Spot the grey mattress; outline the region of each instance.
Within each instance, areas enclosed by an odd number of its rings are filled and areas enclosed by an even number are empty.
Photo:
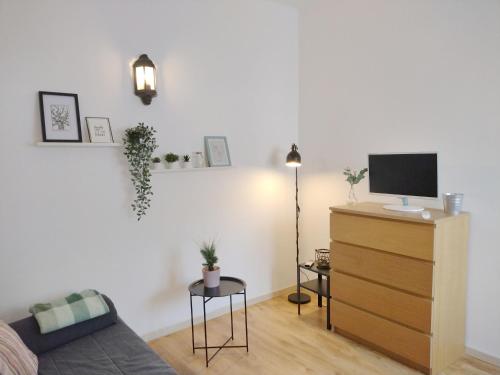
[[[39,356],[39,375],[112,375],[116,374],[139,375],[176,375],[175,370],[162,360],[156,353],[151,350],[147,344],[128,327],[122,320],[117,323],[79,339],[66,344]]]

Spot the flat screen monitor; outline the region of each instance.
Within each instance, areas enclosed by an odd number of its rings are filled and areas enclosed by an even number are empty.
[[[369,177],[370,193],[388,194],[402,196],[429,197],[436,198],[438,195],[437,170],[437,153],[409,153],[405,154],[369,154]]]

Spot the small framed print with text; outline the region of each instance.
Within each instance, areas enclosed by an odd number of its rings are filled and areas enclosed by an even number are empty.
[[[231,166],[231,161],[226,137],[222,136],[205,136],[205,145],[208,161],[210,167],[218,167]]]
[[[113,137],[111,129],[110,122],[109,118],[95,117],[86,117],[85,119],[86,121],[89,135],[89,139],[91,143],[114,143]]]

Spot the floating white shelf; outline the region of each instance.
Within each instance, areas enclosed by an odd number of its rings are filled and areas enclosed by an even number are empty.
[[[226,170],[232,168],[233,168],[233,166],[229,166],[227,167],[213,167],[193,168],[187,168],[167,169],[167,168],[155,170],[152,169],[151,172],[153,174],[177,173],[178,172],[195,172],[206,171],[213,170],[211,171],[218,170]]]
[[[122,145],[118,143],[94,143],[64,142],[38,142],[37,141],[36,146],[41,147],[62,147],[85,148],[92,148],[121,147]]]

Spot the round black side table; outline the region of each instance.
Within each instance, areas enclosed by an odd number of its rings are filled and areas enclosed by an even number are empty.
[[[210,361],[224,348],[246,348],[248,353],[248,335],[247,314],[246,291],[246,282],[240,279],[232,277],[222,276],[220,279],[220,286],[215,288],[205,288],[203,279],[197,281],[189,285],[191,316],[192,338],[193,355],[196,349],[205,349],[206,367],[208,367]],[[231,335],[222,346],[208,346],[207,333],[206,306],[207,303],[214,298],[226,297],[229,296],[230,302],[231,330]],[[246,345],[226,345],[230,340],[234,340],[233,319],[232,299],[233,295],[244,295],[245,325],[245,335]],[[205,345],[203,346],[195,347],[194,340],[193,300],[193,296],[198,296],[203,298],[203,309],[204,329]],[[218,349],[209,359],[208,355],[208,349]]]

